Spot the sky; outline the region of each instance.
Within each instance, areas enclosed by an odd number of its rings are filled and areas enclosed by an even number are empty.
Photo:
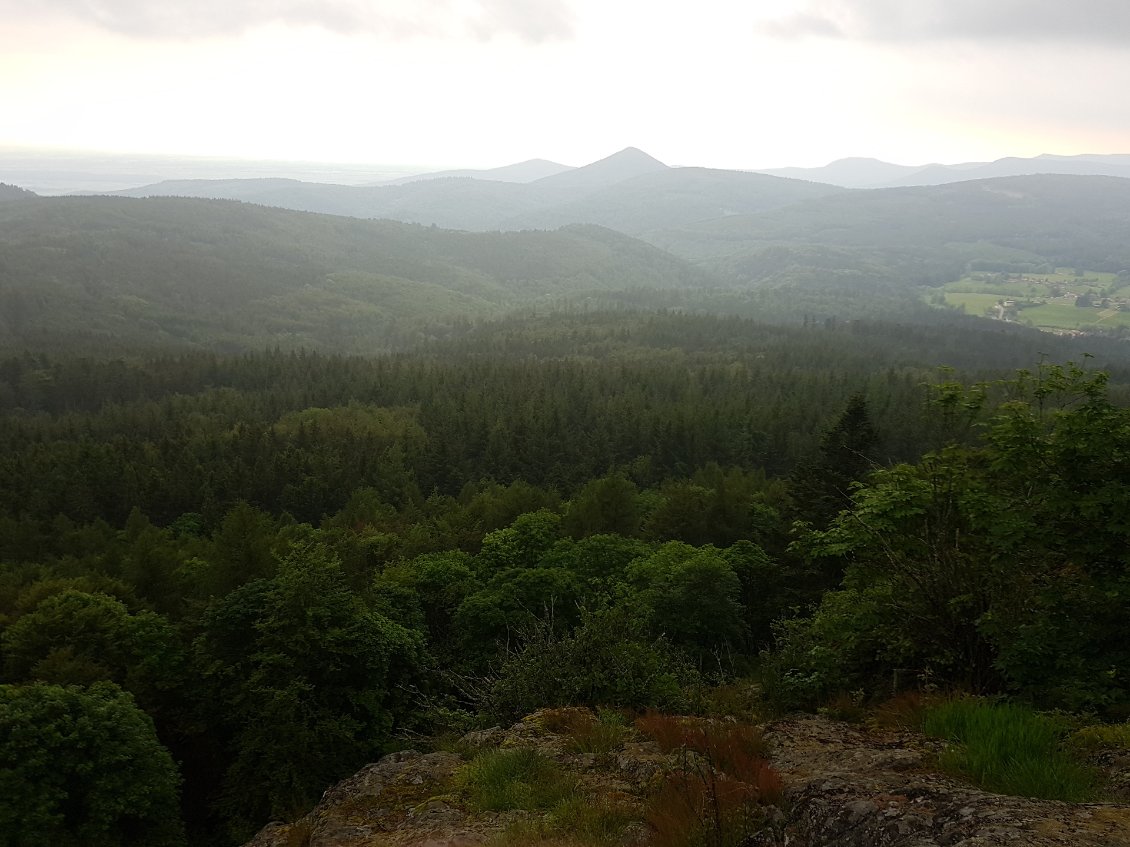
[[[538,157],[578,166],[628,146],[640,147],[668,164],[750,169],[820,165],[845,156],[869,156],[904,164],[986,161],[1010,155],[1130,153],[1130,0],[403,0],[0,0],[0,149],[33,148],[443,167],[492,167]]]

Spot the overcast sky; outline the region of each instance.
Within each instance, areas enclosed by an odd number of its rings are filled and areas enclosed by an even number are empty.
[[[489,167],[537,157],[578,165],[634,145],[671,164],[740,168],[819,165],[843,156],[872,156],[905,164],[986,160],[1012,155],[1130,152],[1130,0],[429,0],[0,0],[0,147],[33,147],[430,166]]]

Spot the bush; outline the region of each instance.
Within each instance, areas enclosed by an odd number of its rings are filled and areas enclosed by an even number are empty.
[[[527,633],[524,646],[505,660],[488,694],[484,709],[500,720],[512,720],[540,708],[571,705],[606,706],[641,709],[652,708],[678,710],[683,704],[682,688],[698,676],[664,639],[647,640],[639,624],[623,609],[606,609],[596,612],[583,612],[581,625],[569,635],[558,635],[551,622],[536,622]]]
[[[923,718],[923,731],[929,735],[945,739],[952,744],[942,755],[941,763],[944,768],[968,779],[986,790],[1032,798],[1078,802],[1092,798],[1095,782],[1094,774],[1062,751],[1061,743],[1069,728],[1065,723],[1037,713],[1026,707],[1013,704],[996,704],[972,698],[965,698],[942,703],[929,709]]]
[[[179,777],[170,755],[158,742],[152,721],[138,709],[132,697],[111,683],[99,682],[89,688],[46,685],[0,686],[0,846],[13,847],[117,847],[128,844],[143,847],[168,847],[185,843],[177,797]]]
[[[783,620],[776,625],[776,651],[765,656],[762,671],[765,698],[771,705],[782,710],[806,709],[814,711],[844,691],[875,691],[890,687],[890,668],[915,666],[921,659],[900,629],[904,623],[893,613],[893,586],[884,583],[860,589],[852,588],[826,593],[817,609],[808,617]]]

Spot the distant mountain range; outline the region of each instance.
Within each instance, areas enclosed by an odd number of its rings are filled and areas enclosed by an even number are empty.
[[[1095,155],[1089,154],[1070,156],[1045,154],[1031,158],[1009,157],[989,162],[971,162],[955,164],[899,165],[872,158],[852,157],[836,160],[825,166],[812,168],[791,167],[776,169],[757,169],[749,172],[822,183],[849,188],[883,188],[947,184],[952,182],[1012,176],[1047,174],[1116,176],[1130,179],[1130,154]],[[526,183],[575,170],[591,173],[590,167],[578,169],[546,160],[536,159],[499,168],[484,170],[457,170],[417,174],[372,185],[390,185],[449,177],[464,177],[505,182]],[[634,148],[630,148],[603,162],[629,159],[657,161]],[[642,172],[654,172],[654,168],[641,167]]]
[[[542,159],[532,159],[518,163],[491,169],[462,169],[420,173],[372,183],[372,185],[390,186],[431,179],[458,178],[470,178],[517,183],[527,183],[573,170],[574,167]]]
[[[387,219],[472,231],[551,229],[573,223],[593,223],[637,236],[737,216],[767,212],[805,200],[834,196],[845,189],[924,186],[1035,174],[1096,175],[1130,178],[1130,155],[1042,156],[1030,159],[1009,158],[987,163],[909,167],[867,158],[842,159],[822,168],[790,168],[758,172],[668,166],[637,148],[629,148],[578,169],[543,160],[532,160],[497,169],[435,172],[365,186],[319,183],[274,178],[166,181],[117,192],[124,197],[175,196],[236,200],[302,211],[377,219]]]
[[[692,168],[671,168],[638,149],[630,148],[580,168],[564,170],[527,182],[439,174],[375,186],[345,186],[276,179],[168,181],[114,193],[131,197],[176,196],[236,200],[302,211],[367,218],[379,218],[472,231],[550,229],[577,222],[597,224],[633,234],[731,215],[764,211],[843,190],[837,187],[746,172]],[[532,174],[536,167],[506,172]]]
[[[973,162],[953,165],[935,164],[920,166],[904,166],[868,158],[848,158],[837,160],[823,167],[770,169],[758,172],[786,178],[815,181],[851,188],[879,188],[936,185],[965,181],[1013,176],[1045,174],[1108,176],[1130,178],[1130,154],[1061,156],[1047,154],[1031,158],[1008,157],[991,162]]]

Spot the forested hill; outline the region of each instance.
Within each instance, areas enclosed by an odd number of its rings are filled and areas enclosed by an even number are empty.
[[[492,315],[517,305],[583,297],[586,292],[638,288],[695,288],[712,283],[706,273],[649,245],[600,227],[572,227],[555,232],[463,233],[403,224],[314,215],[229,202],[171,198],[147,199],[93,197],[36,199],[0,205],[0,346],[15,348],[88,347],[185,345],[234,350],[277,345],[370,353],[416,341],[421,322],[432,326]]]
[[[0,183],[0,202],[12,200],[24,199],[36,196],[33,192],[27,190],[16,186],[4,183]]]
[[[974,260],[1021,270],[1049,266],[1118,272],[1130,266],[1130,179],[1108,176],[1050,175],[1015,176],[909,188],[849,190],[823,184],[736,171],[667,167],[637,151],[625,151],[599,163],[525,184],[466,178],[431,179],[384,187],[317,185],[286,180],[242,180],[163,183],[128,192],[135,196],[172,194],[230,198],[276,206],[368,218],[385,218],[471,230],[513,230],[554,228],[575,223],[592,223],[633,235],[738,282],[852,283],[856,279],[908,285],[936,285],[959,278]]]
[[[1117,272],[1130,266],[1130,178],[1040,175],[964,182],[938,186],[848,192],[812,199],[767,213],[729,216],[648,235],[650,241],[676,254],[701,260],[724,260],[741,275],[758,277],[765,267],[781,263],[781,247],[788,246],[794,264],[817,263],[855,269],[873,276],[894,275],[909,283],[935,283],[957,278],[971,260],[980,259],[1006,263],[1076,267]]]

